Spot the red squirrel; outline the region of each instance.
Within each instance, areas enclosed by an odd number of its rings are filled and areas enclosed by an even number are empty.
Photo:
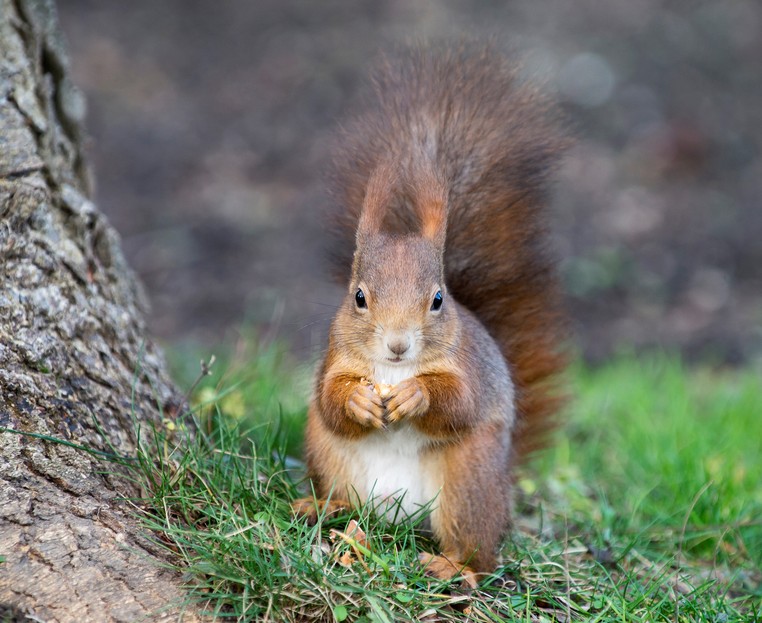
[[[489,47],[409,50],[381,61],[359,114],[343,127],[333,159],[332,180],[340,239],[336,256],[348,287],[331,327],[327,351],[320,366],[309,409],[306,436],[306,461],[316,494],[334,510],[371,501],[381,513],[398,522],[429,504],[428,523],[443,553],[421,555],[429,573],[444,579],[461,574],[473,587],[477,576],[495,570],[502,540],[510,525],[514,471],[523,456],[541,445],[560,403],[554,382],[564,365],[555,265],[546,247],[548,179],[567,143],[551,102],[520,76],[518,68]],[[313,500],[296,501],[296,512],[316,513]]]

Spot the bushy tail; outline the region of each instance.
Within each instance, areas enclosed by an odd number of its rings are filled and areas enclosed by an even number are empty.
[[[518,68],[490,48],[465,45],[453,50],[433,49],[407,50],[380,62],[358,116],[344,127],[334,155],[332,177],[333,194],[338,203],[337,218],[339,239],[335,258],[342,280],[348,277],[359,212],[371,172],[382,162],[396,162],[406,183],[400,186],[384,220],[386,230],[401,233],[417,231],[418,224],[405,189],[415,185],[421,158],[430,161],[449,185],[449,211],[445,257],[446,281],[451,294],[478,317],[500,345],[511,370],[517,390],[518,424],[513,438],[518,459],[540,446],[560,403],[553,383],[566,363],[560,351],[563,334],[554,264],[546,245],[548,179],[568,141],[559,130],[552,104],[529,84],[522,81]]]

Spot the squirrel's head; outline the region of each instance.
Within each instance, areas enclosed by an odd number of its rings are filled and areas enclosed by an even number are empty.
[[[416,171],[404,192],[400,192],[396,169],[390,166],[380,166],[371,174],[359,220],[352,274],[347,297],[340,311],[336,337],[346,346],[375,365],[419,365],[428,359],[441,357],[442,350],[452,345],[453,332],[458,322],[445,286],[443,257],[447,222],[447,198],[446,187],[431,168],[425,171]],[[384,219],[390,215],[390,204],[402,198],[410,204],[419,221],[419,231],[402,234],[389,233],[382,230]]]

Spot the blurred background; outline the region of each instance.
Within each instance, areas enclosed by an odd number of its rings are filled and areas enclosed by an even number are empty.
[[[172,0],[120,3],[97,0],[60,0],[59,10],[76,80],[88,100],[88,152],[95,171],[97,203],[122,235],[125,254],[145,285],[152,303],[151,330],[165,342],[217,345],[246,323],[264,324],[306,358],[322,347],[324,334],[342,290],[327,279],[320,212],[326,205],[322,182],[327,137],[361,85],[368,66],[378,52],[401,40],[491,36],[501,48],[517,49],[527,69],[560,98],[578,139],[558,178],[553,206],[553,227],[577,349],[593,363],[621,351],[666,350],[717,363],[739,364],[762,358],[762,4],[755,0],[696,1],[622,0],[533,1],[277,0]]]

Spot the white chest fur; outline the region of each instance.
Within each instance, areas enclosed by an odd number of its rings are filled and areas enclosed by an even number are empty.
[[[351,458],[350,477],[352,486],[362,501],[371,500],[381,505],[380,512],[385,505],[387,518],[393,521],[397,510],[395,504],[398,500],[405,515],[412,515],[436,498],[442,486],[442,472],[437,451],[426,451],[429,439],[408,425],[402,424],[386,430],[374,432],[359,440],[348,443]]]
[[[392,385],[396,385],[403,380],[410,378],[416,375],[417,370],[415,366],[407,365],[394,365],[376,364],[374,371],[374,382]]]

